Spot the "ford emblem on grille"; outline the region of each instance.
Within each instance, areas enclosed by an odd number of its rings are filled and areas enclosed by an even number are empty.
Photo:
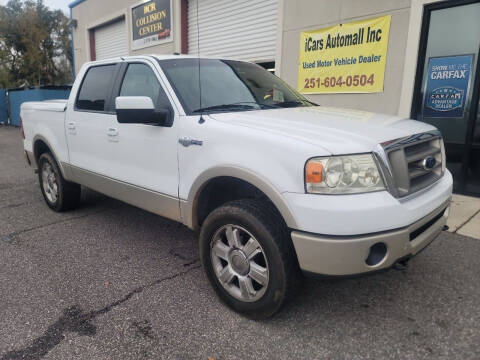
[[[437,162],[435,158],[433,156],[429,156],[425,158],[424,158],[422,162],[422,165],[424,169],[429,171],[433,169],[435,166]]]

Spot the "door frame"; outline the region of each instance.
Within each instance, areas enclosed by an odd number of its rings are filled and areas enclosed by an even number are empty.
[[[480,0],[448,0],[424,5],[418,55],[410,117],[414,119],[416,114],[420,111],[423,105],[423,97],[421,96],[421,88],[426,58],[426,54],[429,31],[431,14],[432,11],[472,4],[480,3]],[[477,62],[475,69],[474,77],[470,79],[470,88],[472,92],[470,111],[468,115],[466,131],[464,143],[464,151],[462,155],[462,180],[460,183],[459,188],[456,192],[462,194],[479,196],[479,194],[466,192],[465,189],[468,171],[468,164],[470,160],[471,150],[480,148],[480,144],[474,144],[473,141],[475,123],[479,104],[480,96],[480,48],[478,49]]]

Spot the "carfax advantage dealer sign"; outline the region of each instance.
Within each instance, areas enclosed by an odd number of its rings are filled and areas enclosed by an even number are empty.
[[[149,1],[145,1],[132,7],[132,49],[134,50],[156,45],[166,42],[172,41],[172,5],[171,0],[153,0]]]
[[[302,32],[300,38],[298,84],[298,90],[305,94],[330,93],[363,93],[382,92],[384,85],[384,77],[390,26],[391,15],[342,24],[317,30]]]

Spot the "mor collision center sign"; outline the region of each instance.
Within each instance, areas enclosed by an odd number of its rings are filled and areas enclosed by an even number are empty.
[[[149,1],[145,1],[132,7],[132,49],[134,50],[156,45],[166,42],[172,41],[172,5],[171,0],[153,0]]]
[[[305,94],[328,93],[360,93],[383,92],[384,79],[391,15],[379,17],[343,24],[317,30],[302,32],[300,38],[298,82],[298,90]]]

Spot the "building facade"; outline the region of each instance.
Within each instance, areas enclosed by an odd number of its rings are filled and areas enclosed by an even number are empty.
[[[480,195],[480,115],[479,102],[480,72],[477,60],[480,48],[480,0],[229,0],[78,0],[70,4],[74,55],[76,72],[84,62],[126,55],[186,53],[204,56],[235,58],[255,62],[274,72],[293,87],[302,90],[298,84],[302,65],[302,35],[322,29],[337,29],[340,25],[356,24],[374,18],[388,17],[389,34],[385,38],[385,61],[381,70],[383,85],[379,91],[365,92],[348,91],[308,93],[307,97],[321,105],[343,107],[415,118],[438,126],[445,138],[448,168],[453,172],[456,192]]]

